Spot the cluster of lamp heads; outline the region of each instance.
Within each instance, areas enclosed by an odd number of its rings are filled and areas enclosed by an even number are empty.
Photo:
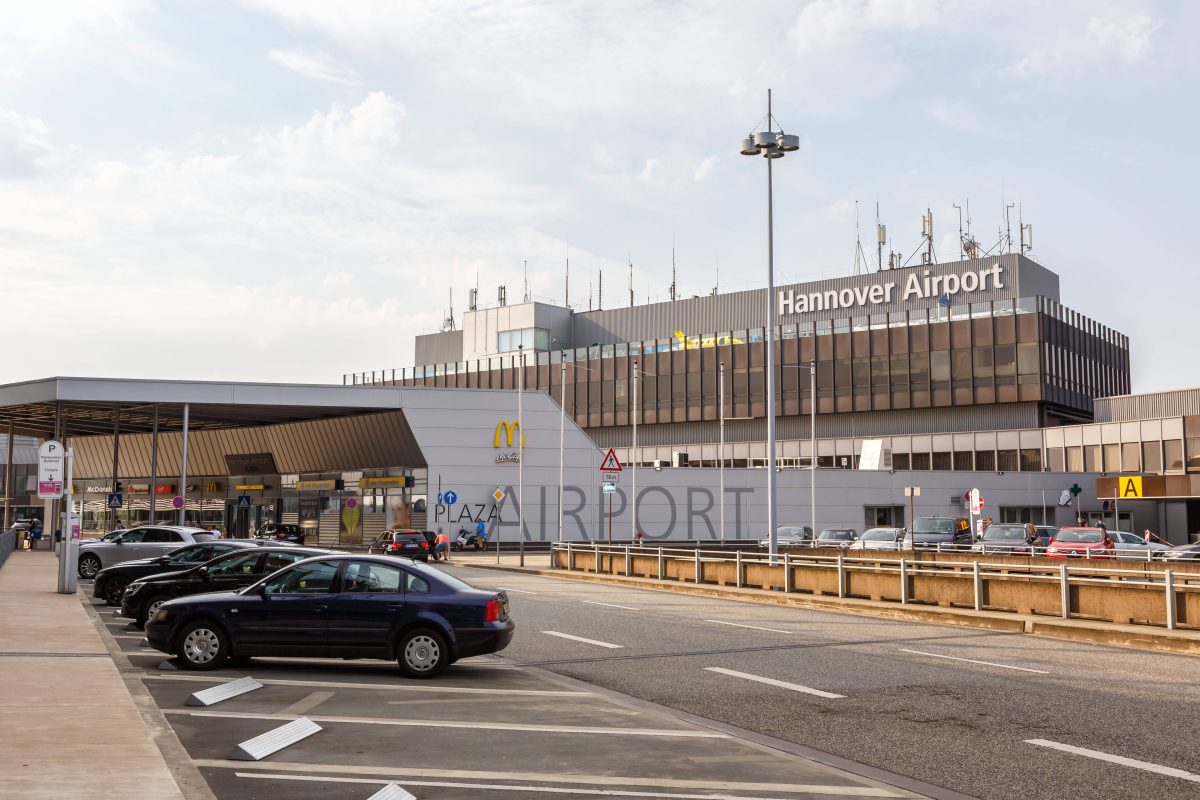
[[[756,132],[741,141],[741,154],[749,156],[761,155],[766,158],[771,159],[784,157],[785,153],[795,151],[799,149],[800,144],[798,135],[776,132],[768,130]]]

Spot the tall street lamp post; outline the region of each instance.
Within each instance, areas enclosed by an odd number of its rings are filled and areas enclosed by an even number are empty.
[[[519,370],[518,389],[518,418],[517,422],[518,434],[518,490],[519,518],[518,522],[519,556],[519,564],[523,567],[525,562],[524,551],[524,539],[525,535],[523,487],[524,436],[523,419],[523,389],[525,377],[525,362],[522,344],[518,349]]]
[[[648,372],[641,372],[639,361],[634,361],[632,365],[632,445],[629,459],[632,463],[632,485],[631,542],[636,542],[638,529],[637,520],[637,467],[640,459],[637,449],[637,427],[640,414],[640,408],[638,396],[638,389],[640,382],[640,376],[644,374],[657,377],[656,373]]]
[[[564,501],[565,457],[565,398],[567,351],[564,347],[560,352],[560,456],[558,514],[558,540],[561,545],[564,538],[564,515],[563,511]],[[577,362],[572,362],[574,370],[583,370],[590,373],[590,368],[580,366]]]
[[[799,149],[799,137],[794,134],[785,134],[781,127],[776,131],[772,108],[772,91],[768,88],[768,106],[766,118],[766,130],[754,132],[742,141],[740,152],[748,156],[762,156],[767,160],[768,182],[768,239],[767,302],[768,306],[765,360],[767,366],[765,391],[766,395],[768,483],[768,496],[767,523],[769,531],[769,551],[771,559],[775,559],[778,553],[777,521],[776,432],[776,406],[774,393],[776,305],[773,270],[773,180],[772,161]]]

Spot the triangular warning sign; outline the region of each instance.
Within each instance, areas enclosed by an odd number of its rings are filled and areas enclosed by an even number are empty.
[[[622,466],[617,457],[613,448],[609,448],[599,467],[600,471],[605,471],[618,472],[623,470]]]

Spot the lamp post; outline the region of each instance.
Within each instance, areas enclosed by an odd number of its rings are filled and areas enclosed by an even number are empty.
[[[565,385],[567,348],[562,348],[560,352],[560,456],[558,514],[558,542],[562,542],[564,538],[564,515],[563,511],[564,501],[565,455]],[[575,370],[583,370],[590,373],[590,368],[581,366],[576,362],[572,362]]]
[[[769,551],[772,562],[778,556],[778,544],[776,520],[777,504],[775,399],[774,394],[776,307],[773,270],[773,180],[772,161],[800,148],[798,135],[784,133],[781,126],[776,132],[772,108],[772,91],[768,88],[768,106],[766,118],[766,130],[754,132],[742,141],[740,152],[748,156],[762,156],[767,160],[768,183],[768,243],[767,300],[768,306],[765,360],[767,365],[765,390],[766,395],[768,482],[768,505]]]
[[[800,369],[808,369],[810,376],[810,473],[810,505],[812,524],[812,535],[815,539],[818,533],[816,525],[817,516],[816,511],[815,477],[817,468],[817,459],[815,430],[817,401],[815,375],[816,377],[815,360],[810,360],[809,364],[783,365],[787,368]]]
[[[523,486],[524,439],[523,416],[523,391],[525,367],[523,345],[519,345],[518,350],[519,371],[518,382],[518,418],[517,422],[518,434],[518,499],[519,509],[518,529],[519,551],[519,565],[524,567],[524,511]]]
[[[640,376],[644,374],[657,377],[655,373],[647,372],[641,373],[639,361],[634,361],[632,365],[632,402],[633,406],[632,415],[632,446],[629,460],[632,464],[632,485],[631,542],[637,542],[637,469],[639,458],[637,451],[637,427],[640,410],[638,395],[638,387],[640,383]]]

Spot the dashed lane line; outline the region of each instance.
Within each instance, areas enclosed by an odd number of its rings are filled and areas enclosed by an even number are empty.
[[[793,632],[789,631],[739,623],[712,619],[707,619],[706,622],[764,631],[788,634]]]
[[[584,600],[580,602],[588,604],[607,607],[633,611],[639,611],[640,609],[623,605],[594,601]]]
[[[597,646],[610,649],[623,649],[622,645],[610,643],[578,636],[555,631],[542,631],[543,634]]]
[[[1200,783],[1200,774],[1193,773],[1180,769],[1161,765],[1089,749],[1043,739],[1029,739],[1026,743],[1086,757],[1180,779],[1195,783]]]
[[[685,729],[665,729],[543,725],[481,721],[426,720],[312,715],[304,715],[306,719],[316,722],[332,724],[340,723],[405,727],[444,728],[483,730],[501,730],[563,734],[588,734],[698,739],[729,739],[727,734],[707,730]],[[299,719],[299,715],[244,712],[198,711],[190,709],[162,709],[165,715],[216,718],[292,721]]]
[[[846,696],[833,693],[798,684],[782,681],[770,678],[718,667],[705,667],[704,669],[712,672],[765,684],[829,699],[840,699]]]
[[[715,794],[707,792],[702,794],[657,792],[615,789],[587,789],[542,785],[492,784],[404,779],[405,787],[454,788],[476,790],[493,790],[561,795],[648,798],[666,800],[770,800],[757,796],[723,793]],[[235,772],[238,778],[295,781],[379,785],[386,785],[393,782],[386,780],[332,776],[276,774]],[[800,792],[808,795],[897,798],[908,796],[889,791],[867,787],[808,785]],[[799,790],[788,790],[788,794],[795,794]]]
[[[964,662],[1026,672],[1040,674],[1050,674],[1048,671],[972,659],[909,649],[899,648],[901,652],[921,655],[930,657]]]

